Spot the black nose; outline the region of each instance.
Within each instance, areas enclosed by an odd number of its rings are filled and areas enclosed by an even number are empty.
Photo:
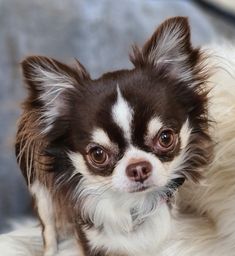
[[[152,170],[152,166],[149,162],[145,161],[140,161],[142,162],[138,162],[128,165],[126,169],[126,173],[128,177],[130,180],[143,183],[151,174]]]

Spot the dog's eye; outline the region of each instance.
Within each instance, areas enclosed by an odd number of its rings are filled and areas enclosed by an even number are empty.
[[[167,148],[168,148],[173,144],[174,140],[174,134],[172,130],[165,130],[161,132],[159,138],[159,143],[162,147]]]
[[[158,134],[154,140],[154,148],[157,153],[164,153],[170,151],[172,151],[175,147],[177,140],[177,136],[173,130],[168,128],[169,129],[162,129]]]
[[[87,156],[88,160],[91,164],[99,167],[102,166],[106,165],[108,162],[109,158],[108,154],[102,147],[98,146],[92,146],[88,151]]]

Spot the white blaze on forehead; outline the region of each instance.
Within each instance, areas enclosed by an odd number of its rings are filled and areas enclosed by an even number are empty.
[[[151,119],[148,124],[147,129],[147,139],[151,139],[154,138],[159,131],[163,126],[163,124],[160,119],[159,117],[155,117]]]
[[[131,125],[133,117],[133,110],[129,105],[125,99],[124,99],[118,86],[117,87],[117,100],[115,104],[112,109],[112,115],[113,119],[118,126],[123,130],[125,138],[129,141],[131,140]]]

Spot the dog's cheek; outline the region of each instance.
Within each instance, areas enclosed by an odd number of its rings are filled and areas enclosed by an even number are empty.
[[[108,179],[109,178],[104,177],[100,175],[95,175],[89,168],[82,154],[81,154],[77,152],[72,152],[68,155],[70,159],[73,166],[74,166],[74,170],[72,176],[74,176],[78,174],[81,174],[85,183],[89,186],[102,186],[102,184],[106,184]]]

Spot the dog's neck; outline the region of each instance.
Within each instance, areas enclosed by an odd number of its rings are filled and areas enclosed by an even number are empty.
[[[131,194],[120,195],[110,191],[103,194],[98,201],[97,194],[88,200],[83,207],[83,216],[89,216],[90,220],[92,223],[89,228],[85,227],[84,232],[92,248],[98,250],[102,248],[113,253],[111,255],[146,255],[151,255],[166,238],[170,229],[170,211],[167,202],[157,199],[154,194],[143,194],[143,196]]]

